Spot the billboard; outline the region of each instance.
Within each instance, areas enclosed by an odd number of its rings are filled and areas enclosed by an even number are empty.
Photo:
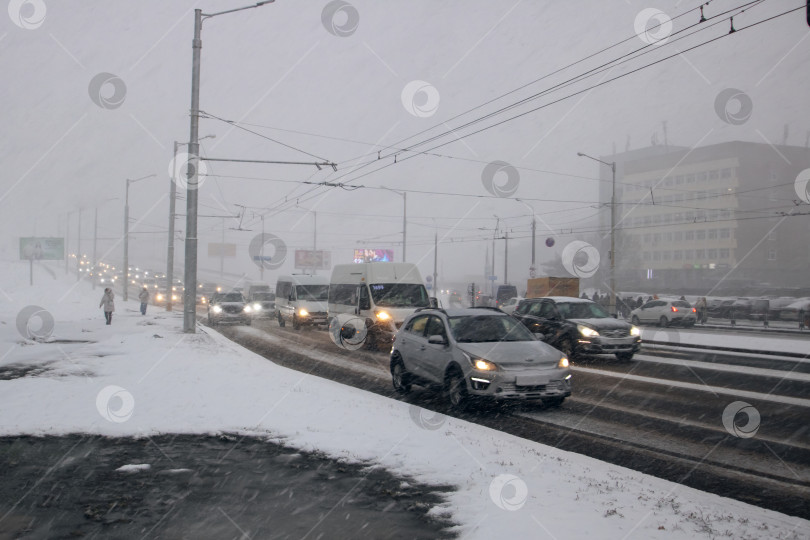
[[[331,268],[331,252],[320,250],[295,250],[295,268],[304,270],[309,269],[321,269],[326,270]]]
[[[20,260],[64,260],[64,239],[56,237],[20,237]]]
[[[209,242],[208,247],[208,257],[226,257],[231,258],[236,257],[236,244],[230,243],[219,243]]]
[[[387,249],[355,249],[353,261],[354,263],[375,262],[394,262],[394,254],[393,250]]]

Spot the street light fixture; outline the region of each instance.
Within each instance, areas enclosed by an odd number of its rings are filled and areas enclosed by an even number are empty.
[[[616,214],[615,193],[616,195],[616,162],[607,162],[583,153],[579,152],[576,154],[580,157],[585,157],[611,167],[612,177],[611,210],[611,227],[610,250],[610,300],[609,309],[611,313],[616,313],[616,295],[615,272],[615,261],[616,257],[615,244]]]
[[[199,103],[201,52],[202,45],[201,34],[203,20],[225,14],[259,7],[273,2],[274,0],[258,1],[252,5],[211,14],[203,14],[201,9],[195,9],[194,37],[192,44],[192,74],[188,173],[185,258],[184,324],[183,328],[185,333],[194,333],[196,329],[197,253],[198,241],[197,234],[198,182],[199,142],[198,134],[199,122]]]
[[[177,153],[179,145],[187,145],[190,143],[182,143],[174,140],[174,149],[173,154],[174,158],[172,170],[172,176],[170,180],[169,217],[168,240],[167,267],[167,278],[168,289],[166,295],[167,300],[166,307],[166,311],[172,311],[173,305],[173,299],[174,259],[175,212],[176,198]],[[208,138],[216,138],[215,134],[201,137],[198,142]]]
[[[126,179],[125,201],[124,218],[124,249],[123,272],[123,300],[127,301],[128,297],[129,275],[128,254],[129,232],[129,206],[128,202],[129,188],[130,184],[149,178],[157,176],[154,174],[135,179]]]
[[[400,195],[403,197],[403,231],[402,236],[403,238],[402,261],[406,263],[406,242],[407,220],[407,192],[395,190],[384,186],[381,186],[382,189],[387,190]]]

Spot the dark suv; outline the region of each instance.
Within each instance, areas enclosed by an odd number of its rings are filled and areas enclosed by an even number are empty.
[[[542,334],[545,342],[557,348],[570,358],[586,354],[615,354],[619,360],[629,361],[640,348],[640,329],[626,322],[611,317],[602,306],[589,300],[571,297],[545,297],[522,300],[512,315],[521,322],[533,333]]]

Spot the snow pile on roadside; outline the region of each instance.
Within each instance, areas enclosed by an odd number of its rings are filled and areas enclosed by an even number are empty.
[[[600,538],[709,538],[719,536],[738,538],[801,538],[810,530],[810,522],[706,493],[572,453],[559,450],[299,372],[282,368],[207,330],[194,335],[180,333],[181,315],[152,310],[143,318],[137,311],[137,304],[119,302],[112,326],[106,326],[98,306],[101,290],[91,293],[88,286],[58,279],[34,288],[6,281],[0,309],[0,368],[34,369],[26,376],[0,382],[0,435],[89,433],[113,436],[150,436],[163,433],[206,433],[229,432],[264,437],[306,451],[319,451],[335,458],[382,467],[427,483],[455,485],[457,489],[434,513],[450,513],[463,538],[530,537],[581,538],[596,535]],[[38,305],[54,316],[51,344],[22,339],[15,324],[17,315],[28,304]],[[0,263],[3,275],[19,279],[20,267]]]

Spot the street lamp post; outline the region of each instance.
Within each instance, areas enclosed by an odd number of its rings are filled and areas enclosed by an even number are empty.
[[[129,273],[128,248],[129,240],[129,206],[128,202],[129,188],[130,184],[149,178],[156,176],[154,173],[149,175],[135,179],[126,179],[125,201],[124,216],[124,246],[123,269],[123,300],[128,301]]]
[[[579,152],[576,154],[581,157],[586,157],[610,167],[612,174],[611,211],[610,257],[610,300],[609,309],[611,313],[616,313],[616,295],[615,272],[615,262],[616,258],[615,243],[616,215],[616,206],[615,202],[616,186],[616,162],[607,162],[583,153]]]
[[[92,287],[94,291],[96,287],[98,269],[97,251],[98,223],[98,203],[94,210],[94,231],[93,244],[92,267]],[[107,202],[113,200],[118,200],[118,198],[109,198],[100,202]]]
[[[536,215],[533,207],[524,201],[520,199],[515,199],[516,201],[521,203],[531,210],[532,214],[532,243],[531,256],[530,277],[534,277],[532,274],[536,269]]]
[[[258,1],[252,5],[210,14],[203,14],[201,9],[195,9],[194,34],[192,45],[192,74],[188,173],[185,253],[185,265],[184,318],[183,330],[187,333],[194,333],[196,329],[197,252],[198,243],[197,230],[199,141],[198,137],[199,119],[199,103],[201,52],[201,33],[203,20],[220,15],[259,7],[275,0]]]

